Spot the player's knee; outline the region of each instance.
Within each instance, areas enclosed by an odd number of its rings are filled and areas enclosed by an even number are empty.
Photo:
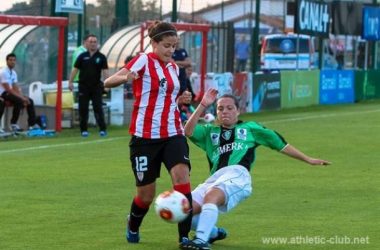
[[[177,165],[171,169],[170,173],[172,180],[174,184],[183,184],[188,183],[190,182],[189,173],[189,168],[187,164],[179,164]]]
[[[201,211],[201,207],[197,202],[193,200],[192,204],[193,208],[193,215],[199,214]]]
[[[141,205],[149,206],[153,201],[155,197],[155,187],[154,185],[152,186],[148,186],[140,188],[138,188],[137,193],[137,197],[136,195],[135,200],[136,198],[142,203]]]
[[[221,189],[217,188],[213,188],[207,192],[204,198],[204,204],[209,203],[215,204],[215,205],[219,206],[225,204],[226,199],[225,196],[224,192]]]

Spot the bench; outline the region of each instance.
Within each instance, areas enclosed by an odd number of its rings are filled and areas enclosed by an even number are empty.
[[[47,129],[51,130],[55,130],[55,108],[54,106],[42,105],[35,105],[36,116],[40,115],[44,115],[46,116],[47,124]],[[6,101],[6,107],[4,111],[4,114],[1,120],[2,125],[1,123],[3,129],[6,131],[11,131],[10,126],[10,122],[12,115],[13,110],[13,106],[12,103]],[[25,108],[23,108],[21,112],[17,123],[21,129],[25,130],[29,130],[28,122],[27,121],[28,117]]]
[[[74,88],[72,92],[68,89],[68,81],[62,81],[62,121],[61,128],[70,128],[79,126],[79,118],[78,105],[75,101],[75,97],[78,92],[78,84],[74,82]],[[34,82],[29,85],[29,97],[33,99],[35,105],[40,104],[40,105],[44,104],[52,106],[56,106],[57,85],[56,83],[48,84],[44,84],[40,82]],[[103,106],[103,110],[105,117],[105,121],[108,126],[111,122],[111,109],[109,105]],[[92,108],[92,104],[90,102],[89,109],[89,115],[88,126],[96,126],[96,122],[94,116]]]

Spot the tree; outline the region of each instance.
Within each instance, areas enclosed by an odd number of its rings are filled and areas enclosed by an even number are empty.
[[[151,20],[159,18],[159,9],[157,6],[158,1],[150,0],[144,3],[143,0],[129,0],[129,24],[136,24],[142,22],[146,20]],[[115,1],[105,0],[97,0],[96,4],[87,4],[86,7],[86,17],[90,27],[91,25],[91,21],[94,21],[96,16],[100,16],[101,25],[104,27],[111,27],[115,17]],[[51,1],[55,0],[31,0],[29,4],[25,2],[15,3],[9,10],[5,11],[5,14],[16,15],[25,15],[42,16],[46,16],[50,15],[50,11]],[[77,23],[76,18],[71,18],[70,25],[76,25]]]
[[[142,0],[131,0],[130,3],[129,15],[130,19],[129,19],[131,24],[134,24],[149,20],[157,19],[159,16],[159,10],[157,6],[156,5],[157,1],[148,1],[145,5]]]
[[[5,11],[5,14],[8,15],[32,15],[32,13],[31,9],[27,3],[25,2],[19,2],[21,3],[16,3],[12,5],[12,7],[8,10]]]
[[[97,0],[97,7],[94,8],[94,16],[99,15],[101,20],[101,25],[104,26],[110,27],[112,24],[113,17],[115,16],[115,1],[103,0]]]
[[[14,15],[25,15],[40,16],[44,16],[49,15],[50,11],[50,0],[31,0],[29,4],[25,2],[16,3],[12,5],[12,6],[9,10],[5,11],[5,14]]]

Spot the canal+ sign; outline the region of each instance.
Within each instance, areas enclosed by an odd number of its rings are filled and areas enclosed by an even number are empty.
[[[296,3],[295,28],[296,33],[301,34],[307,34],[307,35],[323,37],[328,38],[330,30],[331,10],[331,4],[322,2],[306,0],[297,0]]]

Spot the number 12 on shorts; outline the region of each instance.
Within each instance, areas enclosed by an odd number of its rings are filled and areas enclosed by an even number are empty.
[[[147,171],[148,159],[146,156],[139,156],[141,157],[137,157],[135,158],[136,164],[136,171],[138,172],[142,172]]]

